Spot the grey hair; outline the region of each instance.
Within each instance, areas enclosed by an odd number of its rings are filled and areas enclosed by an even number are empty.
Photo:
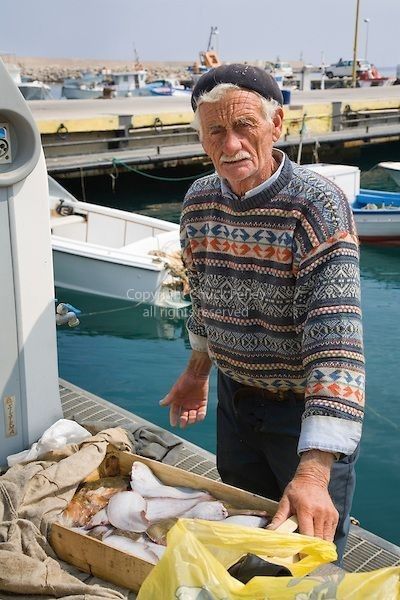
[[[214,103],[219,101],[227,92],[234,90],[241,90],[245,89],[235,84],[227,83],[220,83],[214,87],[211,91],[202,94],[197,101],[196,110],[194,114],[194,118],[190,126],[198,132],[200,140],[202,139],[201,122],[198,108],[203,103]],[[254,91],[248,90],[260,99],[262,112],[267,122],[271,122],[279,105],[277,101],[273,99],[267,99]]]

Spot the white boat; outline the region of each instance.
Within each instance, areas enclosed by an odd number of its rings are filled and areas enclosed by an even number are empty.
[[[344,191],[351,206],[360,242],[389,246],[400,246],[400,193],[364,189],[360,189],[360,170],[356,166],[318,164],[316,165],[307,165],[307,167],[319,173],[334,182]]]
[[[137,94],[139,90],[145,87],[147,72],[143,69],[139,69],[134,71],[118,72],[112,72],[107,75],[107,81],[105,89],[109,92],[112,97],[121,97],[119,96],[128,97]]]
[[[182,266],[180,260],[179,225],[142,215],[78,201],[58,183],[49,177],[49,198],[55,285],[63,288],[115,298],[166,307],[182,308],[190,304],[182,296]]]
[[[184,87],[186,86],[180,84],[179,80],[171,78],[164,79],[160,79],[151,81],[145,84],[144,88],[141,88],[139,95],[146,95],[147,92],[149,95],[162,96],[184,96],[188,97],[192,94],[192,90]]]
[[[90,73],[85,73],[79,78],[71,78],[64,80],[61,92],[61,96],[67,99],[91,99],[100,98],[103,96],[104,84],[101,76]]]
[[[400,162],[382,162],[377,165],[382,168],[386,171],[399,187],[400,187]]]
[[[0,57],[3,61],[6,67],[8,72],[15,83],[26,100],[42,100],[51,98],[51,90],[50,86],[41,81],[21,76],[21,69],[14,61],[16,60],[14,55],[7,54]]]
[[[41,81],[37,80],[31,80],[22,78],[22,82],[18,85],[19,89],[26,100],[45,100],[51,98],[51,90],[50,86]]]
[[[62,96],[68,99],[90,99],[106,97],[111,98],[119,96],[126,97],[137,95],[141,95],[141,92],[145,87],[147,72],[143,69],[138,69],[133,71],[117,72],[106,71],[97,74],[89,73],[85,73],[82,77],[76,78],[70,78],[65,80],[62,87]]]

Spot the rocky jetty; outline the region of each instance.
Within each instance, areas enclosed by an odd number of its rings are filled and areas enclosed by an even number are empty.
[[[192,62],[146,62],[139,64],[134,62],[124,61],[89,59],[71,59],[57,58],[53,59],[42,57],[24,57],[16,56],[14,61],[21,69],[23,75],[49,83],[62,83],[66,78],[79,77],[84,73],[90,71],[94,73],[112,71],[120,72],[125,71],[130,71],[139,68],[145,68],[148,72],[147,80],[167,78],[174,78],[181,79],[187,77],[186,68]]]

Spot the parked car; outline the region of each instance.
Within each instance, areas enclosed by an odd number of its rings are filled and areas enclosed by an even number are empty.
[[[338,77],[340,78],[347,77],[351,77],[353,72],[353,61],[349,60],[343,61],[341,58],[337,63],[329,65],[325,67],[325,73],[328,78]],[[368,61],[360,59],[356,61],[356,75],[358,76],[362,73],[367,71],[372,67]]]

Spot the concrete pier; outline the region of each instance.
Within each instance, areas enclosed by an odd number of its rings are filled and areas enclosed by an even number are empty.
[[[77,100],[39,101],[31,102],[30,107],[41,133],[49,172],[57,172],[79,170],[92,171],[96,164],[99,169],[112,166],[112,157],[134,164],[147,164],[164,160],[179,160],[188,157],[204,156],[198,144],[197,134],[189,127],[193,117],[189,96],[163,97],[139,97],[91,100]],[[297,145],[301,140],[303,144],[324,143],[344,144],[349,142],[362,144],[373,141],[398,141],[400,137],[400,86],[388,86],[356,89],[318,90],[306,92],[293,91],[290,105],[284,106],[285,116],[281,145]]]

